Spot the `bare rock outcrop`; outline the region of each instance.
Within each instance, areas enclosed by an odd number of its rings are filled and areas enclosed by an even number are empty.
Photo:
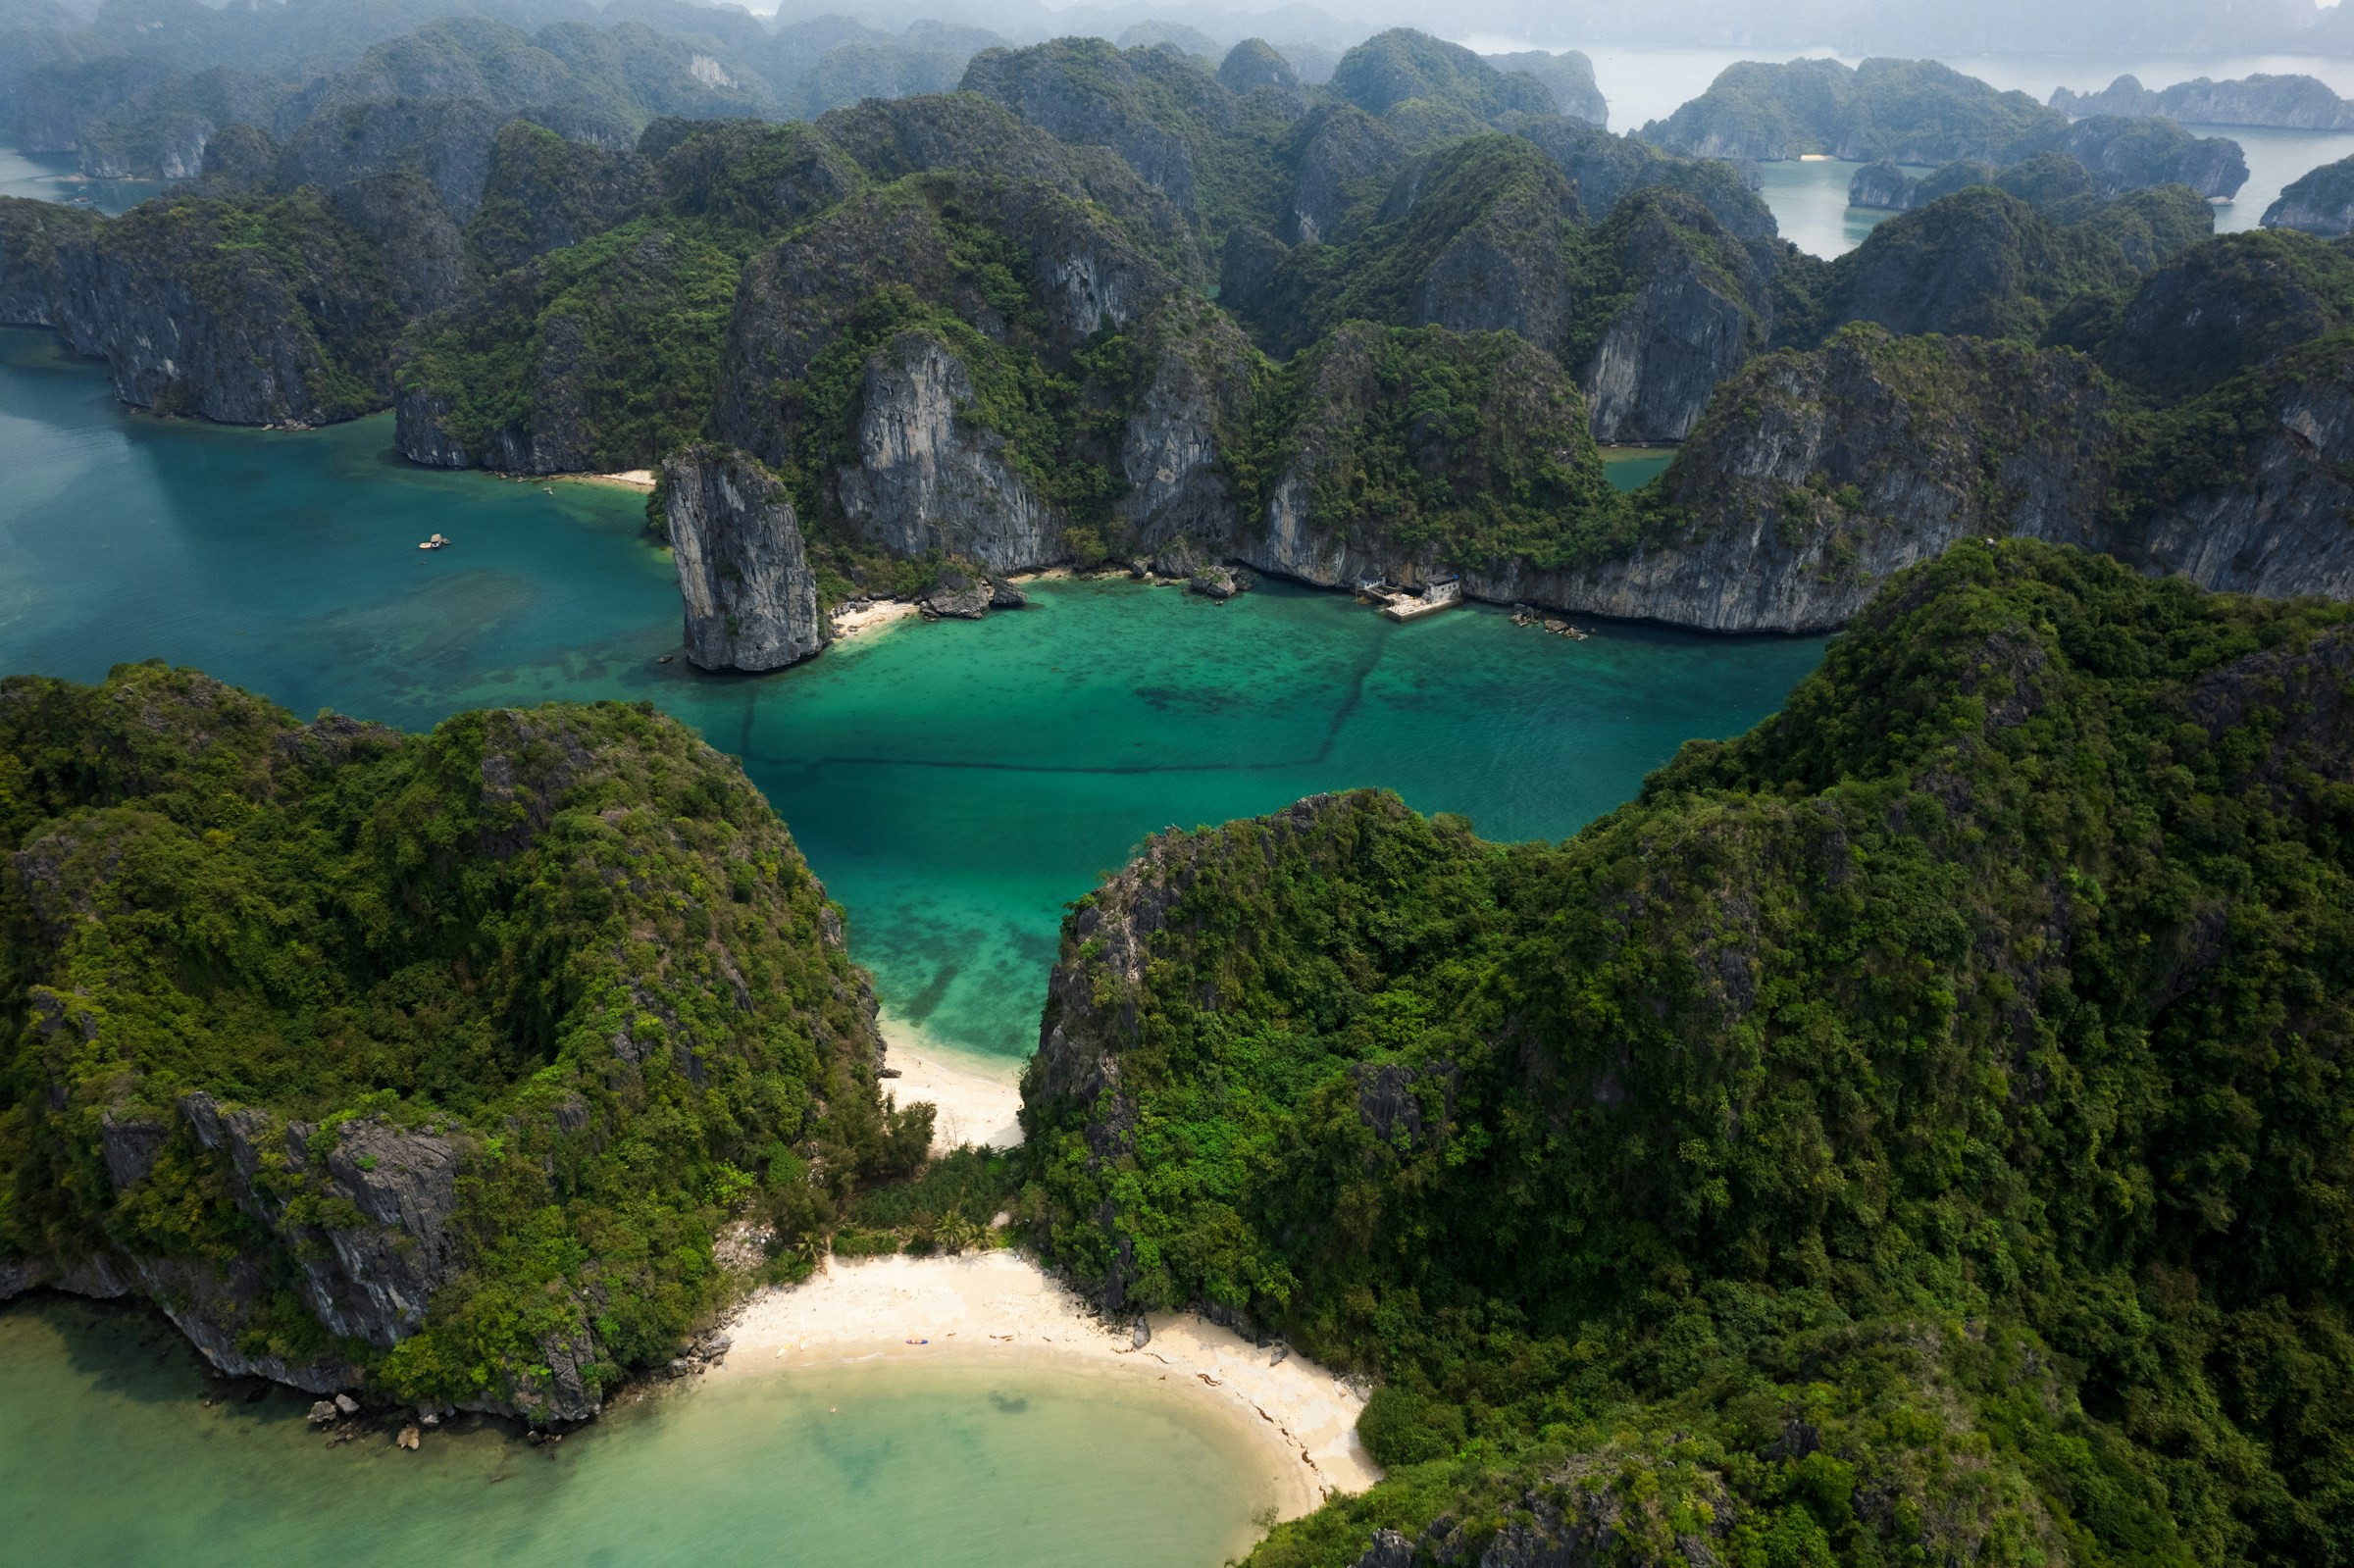
[[[797,520],[781,481],[746,454],[699,445],[668,460],[664,466],[665,517],[675,557],[685,614],[687,654],[691,663],[706,670],[770,671],[820,652],[828,635]]]
[[[906,559],[940,551],[1002,573],[1029,569],[1060,558],[1067,520],[1044,500],[1005,456],[1003,438],[972,419],[976,398],[971,379],[949,346],[928,330],[915,329],[898,334],[869,360],[854,439],[857,464],[841,470],[837,482],[842,511],[855,536]]]

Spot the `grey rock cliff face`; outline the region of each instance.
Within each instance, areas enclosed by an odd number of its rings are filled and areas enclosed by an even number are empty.
[[[1393,175],[1407,161],[1405,146],[1387,126],[1354,106],[1338,105],[1316,111],[1305,124],[1306,137],[1288,213],[1286,241],[1312,242],[1336,238],[1343,218],[1367,183]]]
[[[2262,226],[2335,237],[2354,231],[2354,157],[2313,170],[2287,185],[2262,217]]]
[[[1196,204],[1196,173],[1191,154],[1180,137],[1133,110],[1147,77],[1196,69],[1179,56],[1161,61],[1151,48],[1122,51],[1099,38],[1063,38],[1024,50],[987,49],[971,59],[958,89],[997,100],[1029,123],[1069,143],[1103,145],[1115,150],[1147,184],[1190,215]],[[1222,106],[1231,115],[1232,95],[1219,88],[1226,101]]]
[[[297,1263],[293,1286],[322,1325],[336,1336],[388,1349],[422,1328],[431,1295],[453,1279],[462,1264],[451,1219],[457,1208],[456,1179],[467,1148],[454,1138],[364,1121],[344,1123],[317,1148],[318,1126],[277,1123],[267,1112],[226,1106],[207,1093],[182,1095],[171,1115],[105,1112],[101,1147],[110,1179],[120,1191],[137,1188],[169,1142],[183,1138],[196,1161],[219,1167],[232,1200],[248,1217],[290,1246]],[[101,1298],[139,1294],[156,1301],[217,1368],[233,1375],[262,1376],[321,1393],[357,1385],[359,1371],[334,1353],[304,1363],[249,1348],[244,1331],[266,1306],[273,1285],[260,1257],[240,1255],[224,1262],[201,1258],[137,1256],[104,1248],[75,1258],[22,1265],[0,1282],[0,1298],[40,1284]],[[306,1219],[320,1213],[343,1215],[341,1222]],[[278,1167],[264,1180],[266,1156]],[[492,1398],[479,1408],[504,1408]]]
[[[2207,589],[2354,599],[2354,355],[2340,353],[2285,378],[2250,446],[2243,478],[2132,511],[2117,491],[2123,430],[2108,392],[2087,362],[2072,354],[1966,339],[1929,340],[1946,363],[1923,384],[1879,332],[1854,329],[1815,354],[1763,360],[1729,389],[1723,413],[1703,426],[1667,475],[1667,499],[1688,522],[1676,534],[1566,573],[1532,573],[1510,563],[1462,575],[1470,595],[1722,632],[1821,632],[1847,623],[1886,577],[1970,536],[2030,536],[2110,553],[2151,574],[2180,573]]]
[[[376,379],[354,403],[324,347],[323,331],[383,353],[394,323],[378,270],[353,271],[364,257],[323,225],[305,235],[300,263],[287,265],[253,248],[229,244],[209,204],[167,202],[145,206],[100,229],[92,245],[63,253],[64,286],[55,324],[74,351],[108,362],[117,398],[128,404],[232,424],[328,423],[380,407],[389,391],[388,363],[358,367]]]
[[[2354,463],[2354,356],[2340,356],[2324,376],[2289,383],[2274,398],[2269,429],[2256,440],[2246,478],[2239,483],[2191,495],[2143,520],[2138,532],[2104,538],[2099,545],[2147,570],[2181,572],[2205,587],[2271,596],[2316,593],[2342,600],[2354,597],[2354,486],[2347,481]]]
[[[1741,302],[1728,297],[1689,262],[1650,279],[1624,311],[1612,321],[1581,379],[1592,412],[1592,429],[1597,440],[1608,443],[1672,442],[1684,439],[1698,422],[1715,386],[1744,361],[1751,347],[1749,316]]]
[[[69,265],[82,269],[105,221],[93,213],[26,198],[0,198],[0,325],[54,328],[63,310]]]
[[[468,278],[462,235],[446,208],[422,176],[395,174],[358,180],[332,193],[329,207],[375,249],[383,260],[393,302],[405,319],[448,307],[460,298]]]
[[[1223,541],[1235,532],[1240,521],[1236,495],[1219,457],[1220,430],[1238,427],[1248,413],[1252,349],[1232,321],[1220,317],[1193,336],[1177,332],[1174,344],[1163,344],[1153,373],[1123,435],[1118,462],[1130,487],[1117,504],[1139,544],[1151,549],[1179,536]]]
[[[1736,387],[1748,417],[1729,407],[1688,445],[1669,479],[1669,499],[1694,520],[1679,537],[1570,572],[1539,575],[1514,568],[1466,575],[1466,590],[1481,597],[1530,600],[1562,609],[1725,632],[1815,632],[1841,626],[1858,611],[1887,575],[1939,553],[1960,537],[2017,532],[2075,542],[2106,493],[2106,476],[2083,432],[2103,427],[2109,407],[2088,364],[2074,358],[1959,339],[1941,344],[1970,397],[1932,404],[1892,387],[1873,349],[1887,339],[1868,333],[1841,339],[1817,354],[1764,360]]]
[[[816,654],[825,645],[826,630],[796,519],[781,483],[747,456],[698,446],[665,462],[666,515],[684,603],[688,659],[701,669],[774,670]]]
[[[2132,75],[2121,76],[2099,92],[2077,93],[2063,87],[2053,93],[2050,106],[2073,116],[2161,117],[2184,124],[2317,130],[2354,129],[2354,106],[2311,76],[2256,74],[2241,79],[2215,81],[2205,77],[2175,84],[2160,91],[2148,89]]]
[[[1560,240],[1564,204],[1574,211],[1574,199],[1563,188],[1558,201],[1540,195],[1499,203],[1446,245],[1425,273],[1413,317],[1417,324],[1436,324],[1459,332],[1511,330],[1540,345],[1558,344],[1563,333],[1572,281]]]
[[[1899,212],[1910,210],[1916,203],[1919,183],[1894,163],[1878,161],[1860,168],[1850,181],[1848,201],[1851,207]]]
[[[998,572],[1017,572],[1061,559],[1067,520],[1041,499],[1002,456],[1003,439],[964,417],[975,401],[969,375],[947,345],[921,329],[901,332],[868,361],[854,440],[859,462],[837,475],[838,498],[853,534],[903,558],[940,550]]]
[[[1743,365],[1771,333],[1768,288],[1749,250],[1722,229],[1701,204],[1684,195],[1645,194],[1635,199],[1641,204],[1614,218],[1618,272],[1635,283],[1633,295],[1610,322],[1577,376],[1590,407],[1591,430],[1604,443],[1680,442],[1695,429],[1719,384]]]

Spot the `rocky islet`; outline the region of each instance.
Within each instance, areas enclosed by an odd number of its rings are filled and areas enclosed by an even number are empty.
[[[650,517],[672,545],[697,666],[766,671],[819,651],[836,606],[883,590],[948,620],[1018,606],[1017,573],[1132,560],[1222,599],[1236,563],[1328,587],[1445,570],[1477,597],[1728,631],[1862,628],[1833,676],[1945,704],[1956,753],[1872,825],[1829,807],[1782,848],[1848,885],[1848,828],[1902,859],[2069,748],[2124,686],[2181,723],[2147,734],[2167,854],[2209,830],[2226,784],[2292,859],[2340,773],[2335,611],[2208,603],[2195,590],[2346,599],[2347,293],[2336,249],[2296,235],[2209,238],[2202,199],[2236,187],[2231,154],[2148,117],[2075,122],[1904,62],[1812,73],[1831,119],[1791,119],[1788,67],[1742,73],[1623,156],[1562,115],[1579,91],[1395,32],[1344,57],[1323,102],[1255,52],[1213,75],[1167,46],[984,50],[962,81],[995,110],[920,99],[808,130],[572,127],[578,140],[473,110],[330,106],[281,152],[224,133],[201,191],[115,221],[0,209],[0,302],[108,362],[124,401],[246,424],[322,424],[399,402],[402,445],[416,461],[538,473],[661,462]],[[501,1251],[524,1229],[469,1186],[528,1144],[558,1203],[593,1202],[608,1139],[650,1139],[694,1225],[750,1185],[792,1192],[804,1167],[881,1176],[914,1168],[931,1128],[876,1105],[873,1005],[792,849],[675,826],[578,897],[621,934],[561,958],[573,986],[506,1001],[561,1045],[497,1125],[375,1105],[311,1118],[304,1086],[232,1093],[142,1031],[150,1008],[220,1004],[76,962],[155,939],[104,900],[126,863],[191,868],[281,839],[304,790],[399,793],[406,816],[338,822],[411,904],[459,862],[478,900],[549,832],[635,840],[657,815],[760,836],[724,766],[622,716],[555,710],[472,715],[428,741],[253,712],[198,677],[130,671],[93,693],[19,684],[14,793],[28,1042],[45,1084],[10,1131],[23,1169],[76,1168],[0,1283],[155,1298],[218,1364],[326,1392],[364,1381],[418,1405],[577,1420],[709,1304],[695,1235],[661,1259],[600,1214],[588,1261]],[[1428,1158],[1480,1105],[1553,1095],[1560,1065],[1530,1047],[1484,1087],[1464,1071],[1494,1039],[1429,1054],[1438,1006],[1388,928],[1269,1005],[1257,975],[1180,984],[1189,911],[1289,899],[1296,861],[1346,882],[1367,844],[1418,863],[1442,898],[1506,872],[1510,855],[1363,795],[1165,839],[1074,913],[1028,1084],[1028,1117],[1064,1154],[1028,1216],[1111,1307],[1201,1300],[1239,1322],[1277,1315],[1346,1357],[1398,1321],[1332,1272],[1400,1195],[1350,1187],[1354,1232],[1319,1256],[1217,1172],[1165,1211],[1125,1183],[1157,1136],[1138,1100],[1193,1071],[1174,1043],[1192,1009],[1341,1040],[1312,1106],[1283,1083],[1258,1130],[1310,1118],[1369,1173]],[[1510,1524],[1430,1515],[1373,1530],[1359,1564],[1485,1560],[1672,1539],[1686,1555],[1778,1540],[1801,1561],[1842,1538],[2058,1541],[2061,1490],[1971,1412],[1993,1388],[1961,1337],[1888,1320],[1949,1433],[1701,1412],[1721,1451],[1577,1437],[1572,1403],[1496,1415],[1475,1357],[1395,1340],[1367,1439],[1403,1470],[1439,1463]],[[1871,789],[1906,730],[1860,741],[1818,682],[1782,721],[1729,751],[1689,753],[1625,818],[1561,850],[1561,879],[1645,824],[1733,865],[1755,845],[1703,809]],[[1881,1260],[1849,1250],[1835,1287],[1769,1257],[1775,1200],[1707,1171],[1758,1172],[1696,1134],[1675,1145],[1701,1174],[1665,1247],[1718,1291],[1836,1289],[1872,1314]],[[1726,157],[1776,156],[1824,140],[1880,159],[1867,188],[1906,214],[1829,267],[1776,241]],[[2185,1553],[2300,1551],[2332,1528],[2273,1507],[2320,1463],[2300,1433],[2270,1476],[2135,1457],[2233,1499],[2204,1514],[2142,1491]],[[2133,905],[2165,961],[2124,1003],[2051,968],[2036,1005],[2091,1009],[2175,1052],[2169,1010],[2232,953],[2222,933],[2164,899]],[[754,1016],[779,966],[809,982],[801,1011],[751,1037],[631,977],[632,921],[660,931],[711,996]],[[1756,909],[1720,895],[1712,967],[1650,1011],[1706,1032],[1757,1001]],[[2120,849],[2003,931],[2026,964],[2096,926]],[[2017,1485],[1928,1521],[1916,1449],[1990,1443]],[[2236,1245],[2167,1233],[2117,1243],[2147,1315],[2204,1334],[2151,1277]],[[2328,1311],[2328,1265],[2273,1264],[2283,1311],[2218,1290],[2225,1309],[2290,1339]],[[1581,1069],[1574,1115],[1687,1117],[1625,1058]],[[2057,1435],[2153,1444],[2137,1418],[2073,1408],[2075,1372],[2027,1352]],[[904,152],[978,115],[1039,161],[1022,177]],[[762,1083],[758,1125],[679,1136],[713,1100],[714,1037]],[[1624,500],[1605,481],[1594,438],[1687,441],[1657,486]],[[1975,664],[1894,674],[1914,623],[1985,633]],[[1621,887],[1621,944],[1691,924],[1674,885]],[[2006,1332],[2077,1344],[2078,1327],[2005,1284],[1985,1296]],[[179,773],[268,782],[231,828]],[[1979,1111],[2029,1162],[2040,1092]],[[2009,1245],[2039,1267],[2078,1243],[2021,1210]],[[2227,1438],[2257,1407],[2221,1372],[2198,1417]],[[1479,1007],[1545,968],[1552,932],[1526,936]],[[754,138],[732,207],[701,137]],[[1757,1238],[1728,1254],[1693,1215],[1746,1204]],[[1314,324],[1281,361],[1254,336],[1253,312]],[[313,950],[362,989],[421,979],[370,973],[336,938]],[[1886,109],[1923,96],[1958,112],[1926,140]],[[640,376],[630,347],[677,323],[682,356]],[[1923,920],[1923,964],[1967,968],[1972,948]],[[2289,1107],[2334,1114],[2326,1048]],[[1781,1376],[1780,1330],[1728,1353]],[[516,1279],[545,1289],[519,1326],[497,1297]],[[60,728],[114,737],[80,773]],[[1922,1007],[2018,981],[1967,972]],[[1235,286],[1233,313],[1202,295],[1213,254]],[[415,822],[448,817],[435,856],[404,848]],[[1216,157],[1258,137],[1256,184]],[[2339,892],[2320,872],[2309,914],[2329,928]],[[124,703],[166,742],[107,728]],[[1359,914],[1412,901],[1388,878]],[[1916,184],[1893,161],[1947,163]]]

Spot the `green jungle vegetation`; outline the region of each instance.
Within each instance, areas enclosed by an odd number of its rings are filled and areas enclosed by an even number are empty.
[[[1425,278],[1442,254],[1466,231],[1503,229],[1532,251],[1548,242],[1558,251],[1572,230],[1577,199],[1557,166],[1534,144],[1516,135],[1483,134],[1457,141],[1428,156],[1416,173],[1414,200],[1395,219],[1376,218],[1367,228],[1340,242],[1304,244],[1288,248],[1270,278],[1238,305],[1238,316],[1269,352],[1286,357],[1307,347],[1345,321],[1375,321],[1413,326],[1424,302]]]
[[[1286,367],[1262,377],[1251,432],[1252,458],[1241,470],[1259,481],[1245,491],[1255,513],[1273,499],[1271,481],[1290,471],[1305,477],[1308,513],[1326,520],[1329,536],[1375,552],[1460,567],[1521,559],[1544,571],[1617,552],[1651,500],[1625,497],[1610,485],[1588,428],[1584,400],[1550,358],[1510,332],[1465,333],[1356,324],[1347,325]]]
[[[128,290],[174,286],[196,310],[220,325],[259,317],[305,339],[316,381],[307,392],[330,418],[352,418],[383,406],[388,390],[387,365],[401,324],[378,254],[311,190],[245,202],[187,197],[152,201],[90,230],[115,286]],[[169,394],[155,409],[160,413],[181,412]]]
[[[473,454],[487,454],[500,433],[532,431],[543,403],[566,410],[581,462],[603,471],[640,467],[700,437],[707,428],[726,329],[742,274],[742,260],[705,226],[641,218],[504,275],[464,305],[432,318],[405,342],[397,375],[400,388],[437,398],[447,410],[439,423]]]
[[[1274,104],[1234,94],[1201,64],[1170,45],[1123,50],[1100,38],[1065,37],[1020,50],[993,49],[974,57],[960,88],[993,100],[1067,141],[1110,145],[1174,200],[1203,238],[1215,243],[1238,222],[1269,226],[1290,182],[1285,154],[1294,126]]]
[[[1779,714],[1735,742],[1692,742],[1630,802],[1562,844],[1498,845],[1372,792],[1318,798],[1272,818],[1154,837],[1127,872],[1073,908],[1026,1101],[1029,1213],[1049,1252],[1131,1307],[1209,1302],[1383,1380],[1358,1428],[1390,1479],[1273,1534],[1251,1560],[1274,1568],[1354,1564],[1376,1528],[1398,1529],[1431,1560],[1769,1565],[1941,1563],[2321,1564],[2354,1559],[2344,1454],[2354,1436],[2354,1090],[2345,1069],[2354,983],[2353,610],[2215,596],[2053,545],[1962,546],[1892,581]]]
[[[1647,535],[1663,502],[1621,503],[1584,476],[1576,444],[1550,438],[1559,395],[1524,404],[1554,477],[1462,456],[1428,437],[1447,421],[1338,437],[1335,413],[1303,402],[1356,383],[1326,375],[1344,333],[1433,331],[1432,321],[1513,329],[1554,360],[1564,396],[1612,329],[1672,290],[1696,288],[1740,317],[1739,343],[1686,373],[1708,379],[1765,349],[1812,349],[1853,322],[2084,349],[2120,378],[2135,405],[2179,402],[2332,328],[2345,290],[2332,266],[2214,259],[2209,321],[2261,321],[2261,329],[2168,337],[2139,326],[2175,257],[2204,251],[2212,214],[2176,187],[2101,200],[2080,164],[2049,152],[1888,221],[1857,251],[1826,265],[1780,241],[1730,165],[1676,157],[1542,111],[1551,89],[1418,34],[1393,31],[1353,52],[1333,87],[1235,90],[1182,51],[1074,40],[978,55],[956,95],[859,106],[807,126],[657,120],[631,152],[609,152],[518,119],[492,135],[482,207],[467,226],[463,302],[399,326],[384,278],[414,275],[399,234],[364,239],[313,197],[247,194],[205,209],[241,231],[212,254],[294,256],[242,233],[307,225],[308,254],[351,256],[344,300],[306,314],[337,378],[332,409],[358,413],[395,396],[468,461],[526,467],[646,468],[698,439],[748,445],[788,480],[831,589],[906,585],[942,564],[889,562],[831,533],[832,467],[847,457],[863,363],[905,331],[924,331],[954,354],[976,389],[971,418],[1003,439],[1010,463],[1072,522],[1073,559],[1122,558],[1120,442],[1145,381],[1173,350],[1257,388],[1247,400],[1221,392],[1216,447],[1236,494],[1262,506],[1309,430],[1340,451],[1315,483],[1324,504],[1369,503],[1350,529],[1444,543],[1452,567],[1511,556],[1564,566]],[[1076,345],[1038,329],[1049,288],[1040,250],[1105,219],[1190,297],[1186,316]],[[972,178],[1044,184],[1088,212],[1049,233],[979,203],[944,225],[927,273],[889,249],[898,231],[861,214]],[[799,326],[783,386],[742,384],[754,283],[786,248],[820,246],[833,302]],[[1487,407],[1487,392],[1458,383],[1466,364],[1504,360],[1463,343],[1437,379],[1394,379],[1393,406]],[[1876,61],[1838,90],[1979,100],[1933,73]],[[486,23],[434,32],[434,50],[475,40],[510,66],[536,57]],[[63,277],[70,240],[32,236],[26,266]],[[1222,248],[1223,281],[1213,301],[1193,288]],[[94,228],[100,253],[132,234],[126,222]],[[1415,131],[1432,114],[1463,121],[1442,135]],[[2298,307],[2268,280],[2292,274]]]
[[[0,683],[0,845],[17,859],[0,903],[0,1258],[74,1261],[109,1247],[231,1287],[210,1309],[242,1354],[356,1360],[375,1394],[396,1400],[495,1397],[528,1412],[544,1397],[553,1354],[572,1356],[589,1390],[661,1359],[734,1289],[711,1257],[714,1231],[748,1206],[826,1224],[868,1184],[914,1169],[932,1137],[930,1107],[896,1110],[878,1094],[871,995],[842,949],[839,919],[782,825],[737,767],[644,705],[561,706],[463,715],[419,737],[324,715],[312,725],[193,672],[126,665],[95,688],[26,677]],[[430,1136],[460,1160],[454,1211],[437,1217],[455,1251],[421,1330],[391,1347],[331,1340],[299,1290],[301,1259],[324,1255],[330,1236],[375,1234],[332,1173],[338,1144],[366,1128]],[[204,1147],[179,1106],[195,1092],[265,1114],[249,1202],[230,1153]],[[157,1128],[152,1170],[119,1186],[104,1154],[109,1127]],[[949,1206],[928,1198],[893,1219],[932,1230]],[[306,1163],[277,1152],[291,1126],[309,1142]]]
[[[1726,150],[1726,155],[1782,158],[1819,152],[1864,161],[1940,164],[1962,158],[2000,162],[2008,151],[2036,132],[2066,128],[2067,118],[2021,92],[2003,92],[1932,61],[1870,59],[1852,69],[1828,58],[1775,64],[1746,62],[1727,67],[1704,94],[1643,128],[1645,138],[1675,150]]]
[[[2276,213],[2285,214],[2300,210],[2328,215],[2341,214],[2354,207],[2354,158],[2347,158],[2316,168],[2287,184],[2266,216],[2269,221]]]
[[[1403,104],[1417,102],[1438,106],[1484,124],[1513,113],[1544,115],[1558,112],[1552,89],[1526,71],[1500,72],[1469,50],[1414,29],[1400,27],[1381,32],[1351,49],[1337,65],[1329,85],[1335,93],[1370,114],[1382,117]]]

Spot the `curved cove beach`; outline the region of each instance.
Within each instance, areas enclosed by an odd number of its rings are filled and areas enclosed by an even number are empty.
[[[1104,1387],[1174,1398],[1226,1423],[1252,1452],[1249,1482],[1285,1520],[1309,1513],[1328,1495],[1360,1492],[1381,1477],[1355,1434],[1363,1395],[1354,1385],[1281,1345],[1261,1345],[1195,1314],[1153,1313],[1142,1320],[1146,1334],[1096,1317],[1083,1298],[1008,1248],[954,1256],[836,1259],[807,1281],[755,1294],[730,1329],[733,1348],[712,1379],[729,1382],[861,1367],[974,1369],[1032,1367],[1107,1380]]]
[[[1378,784],[1499,838],[1560,838],[1623,800],[1688,737],[1741,733],[1820,660],[1822,639],[1714,638],[1620,626],[1580,643],[1523,629],[1484,606],[1397,626],[1341,597],[1270,582],[1220,609],[1176,589],[1042,576],[1027,611],[930,625],[882,607],[819,660],[763,678],[703,676],[684,663],[675,575],[630,487],[421,471],[392,457],[387,418],[307,432],[265,432],[153,419],[114,405],[103,371],[63,358],[43,334],[0,330],[0,439],[15,461],[0,506],[0,670],[98,681],[114,663],[151,658],[196,667],[307,715],[323,707],[417,731],[469,708],[599,699],[652,702],[742,760],[845,915],[851,957],[875,975],[898,1099],[936,1103],[941,1144],[1017,1142],[1018,1072],[1033,1046],[1062,914],[1151,832],[1273,811],[1312,792]],[[849,1264],[749,1303],[722,1369],[622,1400],[591,1430],[536,1449],[488,1424],[445,1425],[405,1454],[382,1435],[333,1450],[301,1420],[307,1396],[226,1392],[160,1318],[47,1296],[0,1309],[0,1492],[42,1498],[26,1561],[641,1562],[1204,1567],[1246,1550],[1263,1525],[1368,1481],[1348,1385],[1200,1320],[1156,1317],[1141,1349],[1015,1254]]]
[[[728,1371],[652,1389],[562,1442],[531,1446],[500,1425],[460,1420],[427,1434],[418,1451],[403,1451],[383,1431],[333,1447],[302,1419],[308,1397],[206,1380],[188,1346],[151,1314],[51,1296],[0,1310],[0,1494],[41,1501],[13,1512],[8,1559],[27,1563],[172,1563],[183,1568],[240,1568],[257,1563],[499,1562],[521,1568],[604,1568],[652,1563],[844,1568],[896,1562],[936,1568],[1208,1567],[1248,1550],[1270,1512],[1298,1498],[1280,1488],[1268,1446],[1207,1394],[1027,1352],[983,1359],[891,1357],[793,1368],[737,1352]]]

